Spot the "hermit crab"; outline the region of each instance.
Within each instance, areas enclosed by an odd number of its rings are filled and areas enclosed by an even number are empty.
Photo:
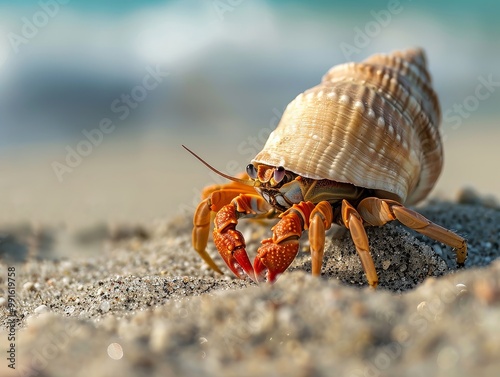
[[[458,266],[463,266],[467,256],[467,242],[458,235],[433,223],[418,213],[406,207],[425,198],[433,187],[441,171],[443,161],[441,140],[438,128],[441,116],[438,98],[432,87],[423,49],[415,48],[388,54],[376,54],[359,63],[348,63],[335,66],[326,73],[320,84],[298,95],[287,107],[276,129],[272,132],[263,148],[246,168],[247,177],[231,177],[213,168],[191,151],[193,155],[214,171],[233,182],[224,185],[207,187],[195,212],[192,239],[194,248],[212,269],[221,272],[206,250],[211,221],[214,217],[213,239],[221,257],[236,276],[243,278],[245,273],[253,280],[274,282],[290,265],[299,251],[299,239],[305,229],[309,231],[313,275],[320,275],[324,255],[325,232],[334,223],[344,226],[349,230],[370,287],[377,287],[378,279],[365,230],[365,226],[381,226],[393,220],[454,248]],[[247,254],[244,237],[236,228],[238,219],[243,217],[266,218],[279,216],[271,238],[263,240],[252,265]]]

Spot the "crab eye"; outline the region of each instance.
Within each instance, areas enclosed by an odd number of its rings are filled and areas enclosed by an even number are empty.
[[[257,178],[257,171],[254,165],[252,164],[248,164],[246,168],[246,172],[250,178],[255,179]]]
[[[274,171],[274,180],[278,183],[282,181],[285,176],[285,168],[282,166],[278,166]]]

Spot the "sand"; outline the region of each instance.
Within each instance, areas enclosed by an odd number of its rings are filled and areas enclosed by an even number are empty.
[[[234,278],[229,274],[221,276],[208,269],[190,246],[191,218],[187,215],[145,223],[134,227],[113,227],[99,226],[80,234],[80,242],[104,242],[103,252],[96,256],[82,255],[68,259],[50,258],[36,251],[44,239],[43,229],[35,242],[24,246],[25,253],[18,253],[23,244],[22,232],[18,229],[15,237],[3,234],[0,273],[1,354],[8,355],[8,318],[7,275],[9,266],[16,269],[15,317],[17,321],[15,347],[16,370],[10,370],[5,356],[0,362],[0,375],[5,376],[166,376],[171,375],[200,376],[333,376],[450,376],[497,376],[500,369],[499,351],[500,283],[500,209],[494,201],[481,199],[472,192],[465,192],[457,202],[434,200],[417,210],[432,220],[465,236],[469,244],[469,255],[465,269],[457,271],[452,249],[394,223],[367,231],[380,282],[379,290],[369,289],[349,235],[337,239],[329,232],[322,277],[311,277],[309,254],[302,251],[287,272],[272,286]],[[269,232],[269,226],[243,220],[240,226],[252,252]],[[220,267],[222,263],[211,243],[208,249]],[[307,237],[303,237],[303,247],[307,249]]]

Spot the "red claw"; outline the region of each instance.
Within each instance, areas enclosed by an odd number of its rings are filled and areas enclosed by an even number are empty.
[[[241,248],[233,251],[232,255],[231,257],[230,253],[228,258],[223,258],[228,266],[238,278],[243,279],[244,277],[243,272],[245,272],[252,280],[256,282],[254,270],[245,249]]]
[[[315,205],[309,202],[304,202],[298,205],[294,205],[280,216],[281,220],[272,228],[273,237],[263,241],[254,262],[253,268],[245,251],[246,245],[242,234],[236,229],[238,213],[252,213],[251,201],[252,197],[239,196],[235,202],[225,206],[218,212],[214,221],[215,226],[213,233],[215,244],[220,254],[228,266],[238,278],[242,278],[244,272],[253,280],[257,282],[265,280],[272,283],[286,270],[296,257],[299,249],[299,240],[307,220]]]
[[[278,244],[274,243],[272,239],[267,239],[263,241],[254,262],[254,267],[256,279],[260,282],[266,280],[271,283],[275,282],[281,273],[285,271],[293,261],[298,253],[299,245],[299,240],[294,238]]]
[[[263,240],[260,248],[254,262],[254,267],[257,280],[262,281],[267,277],[267,281],[273,283],[278,277],[282,273],[286,270],[296,257],[299,247],[299,241],[303,228],[301,221],[304,215],[302,210],[308,210],[310,213],[310,209],[305,203],[303,208],[296,205],[281,215],[281,220],[272,228],[273,232],[273,238]]]
[[[233,227],[236,226],[231,224],[221,233],[215,228],[213,234],[215,244],[221,256],[227,265],[238,278],[242,279],[244,278],[243,271],[254,281],[256,281],[254,271],[245,249],[246,245],[242,234]]]

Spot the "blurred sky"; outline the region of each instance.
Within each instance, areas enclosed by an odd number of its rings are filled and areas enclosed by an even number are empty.
[[[7,208],[0,220],[8,221],[10,215],[45,220],[64,215],[66,210],[101,217],[120,212],[120,219],[136,216],[142,218],[175,212],[186,202],[191,205],[193,195],[205,181],[211,182],[206,169],[180,148],[181,143],[187,144],[221,169],[237,170],[247,164],[257,146],[261,145],[285,106],[299,93],[317,84],[331,66],[350,60],[360,61],[374,52],[385,52],[417,45],[426,49],[431,73],[446,116],[442,128],[446,137],[445,148],[459,152],[448,162],[453,185],[475,185],[477,179],[468,173],[476,169],[490,170],[490,177],[478,183],[483,192],[500,192],[497,149],[487,149],[485,143],[498,143],[498,139],[499,85],[492,84],[487,98],[468,103],[475,109],[458,116],[452,106],[466,102],[482,81],[500,82],[500,2],[492,0],[464,1],[273,1],[269,0],[97,1],[6,1],[0,0],[0,188],[3,192],[0,207]],[[53,166],[54,161],[65,163],[69,147],[74,149],[86,136],[81,132],[96,129],[104,118],[113,121],[113,130],[59,182]],[[126,103],[122,96],[132,94],[142,100]],[[469,153],[481,162],[481,167],[472,165]],[[359,30],[373,35],[359,38]]]

